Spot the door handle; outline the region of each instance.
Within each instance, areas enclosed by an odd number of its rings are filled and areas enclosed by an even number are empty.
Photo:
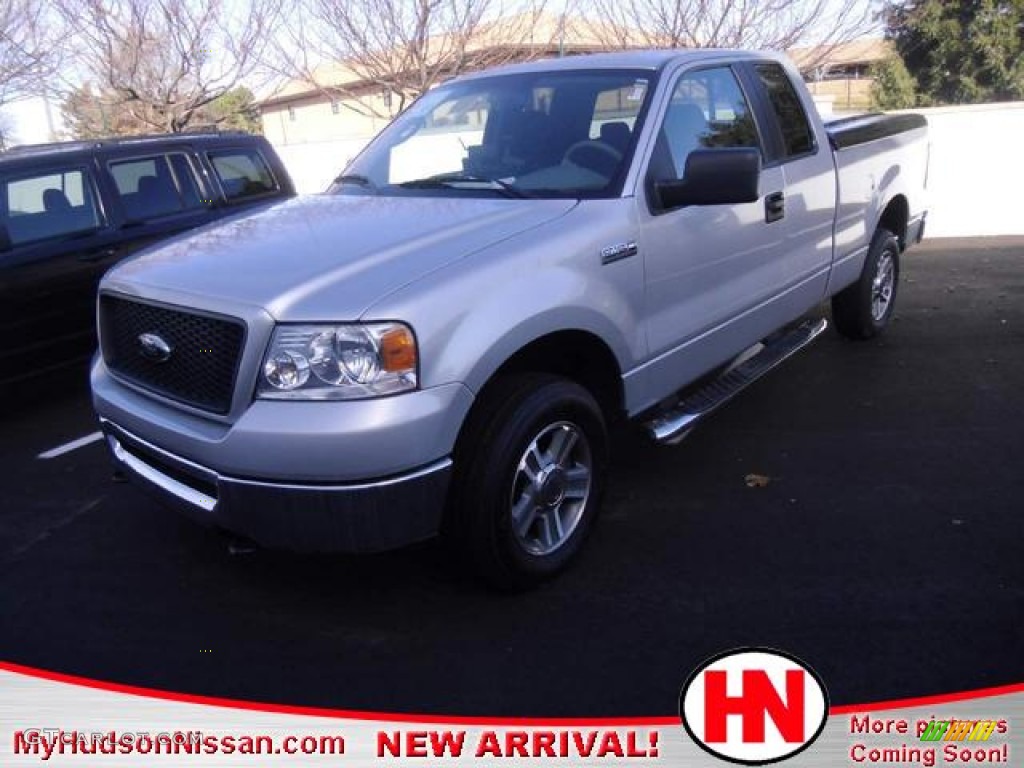
[[[112,247],[100,248],[82,254],[78,256],[79,261],[88,262],[93,262],[114,257],[117,253],[119,249]]]
[[[782,219],[785,214],[785,200],[783,191],[779,191],[768,194],[765,198],[765,222],[770,223]]]

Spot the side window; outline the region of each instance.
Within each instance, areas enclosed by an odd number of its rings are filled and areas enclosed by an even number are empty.
[[[187,155],[180,153],[176,153],[169,156],[174,174],[178,181],[179,190],[187,208],[192,208],[211,205],[212,201],[201,191],[195,166]]]
[[[188,175],[182,176],[182,166],[178,165],[172,170],[173,159],[185,157],[177,154],[169,156],[162,155],[111,162],[109,169],[128,220],[136,221],[162,217],[201,205],[195,186],[195,181]]]
[[[805,111],[796,90],[782,66],[771,61],[755,64],[755,70],[765,89],[778,120],[782,135],[785,155],[788,158],[813,152],[815,148],[814,136]]]
[[[746,98],[731,68],[718,67],[684,74],[676,82],[655,147],[651,165],[657,164],[658,176],[666,176],[672,171],[676,177],[682,177],[687,157],[693,149],[723,147],[759,147],[757,129]]]
[[[101,222],[91,179],[86,169],[70,169],[13,179],[5,181],[3,198],[6,202],[0,222],[6,227],[8,238],[13,246],[90,231],[99,227]]]
[[[269,168],[257,150],[232,150],[219,152],[209,152],[208,156],[220,181],[225,194],[228,200],[237,200],[266,194],[274,191],[277,187]]]

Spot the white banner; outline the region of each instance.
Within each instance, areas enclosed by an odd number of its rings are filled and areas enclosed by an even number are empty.
[[[727,766],[695,741],[676,717],[586,720],[452,718],[306,709],[210,699],[110,685],[0,663],[0,763],[4,768],[36,765],[94,767],[254,766],[400,766],[454,763],[487,766],[517,764],[548,765]],[[797,766],[1024,766],[1024,684],[943,697],[832,709],[820,737],[783,764]],[[747,728],[728,711],[730,736]]]

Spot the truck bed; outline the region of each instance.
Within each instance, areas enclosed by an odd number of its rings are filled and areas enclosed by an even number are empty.
[[[837,197],[833,269],[830,281],[830,294],[856,281],[860,274],[871,238],[885,215],[888,228],[901,237],[903,247],[918,241],[923,233],[929,149],[926,118],[917,114],[870,114],[839,119],[825,124],[827,136],[832,147],[837,176]]]
[[[927,122],[923,115],[915,114],[895,114],[873,113],[872,114],[849,116],[826,122],[825,126],[832,148],[837,151],[890,136],[926,127]]]

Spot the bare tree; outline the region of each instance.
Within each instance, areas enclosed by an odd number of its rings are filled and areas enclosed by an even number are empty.
[[[402,110],[407,103],[438,82],[466,71],[550,52],[557,33],[557,18],[544,15],[542,0],[398,0],[299,0],[295,5],[278,50],[277,71],[343,103],[345,107],[367,116],[388,117]]]
[[[714,47],[786,50],[813,44],[818,48],[814,59],[801,62],[801,67],[812,68],[836,46],[863,35],[872,29],[876,23],[869,3],[864,0],[692,0],[589,0],[590,10],[599,23],[592,28],[607,47],[697,48]]]
[[[12,122],[9,116],[0,110],[0,151],[6,150],[8,145],[11,141],[13,130]]]
[[[0,104],[12,99],[41,92],[45,86],[45,79],[55,66],[57,49],[47,35],[48,25],[45,18],[45,5],[37,0],[0,0]]]
[[[136,135],[153,131],[153,126],[134,116],[132,112],[119,106],[119,99],[117,94],[97,92],[88,85],[73,89],[63,95],[61,107],[66,133],[75,139],[82,139]],[[261,128],[258,110],[255,106],[252,92],[244,86],[239,86],[194,111],[188,127],[214,128],[218,127],[260,134]]]
[[[280,0],[106,0],[55,0],[55,5],[70,27],[84,80],[95,86],[96,107],[102,114],[121,115],[118,119],[156,131],[177,132],[184,130],[207,105],[235,88],[241,80],[257,71],[269,40],[274,36],[279,16]]]

